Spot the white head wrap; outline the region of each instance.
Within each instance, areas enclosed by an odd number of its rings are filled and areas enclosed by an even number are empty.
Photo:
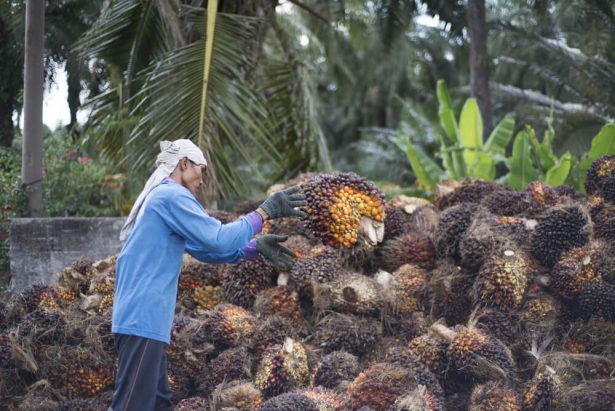
[[[138,197],[120,233],[120,241],[125,241],[132,230],[140,209],[149,193],[173,172],[181,158],[186,157],[190,160],[198,165],[208,165],[201,150],[193,143],[187,139],[180,139],[175,141],[161,141],[160,146],[161,151],[156,158],[156,164],[157,168],[152,174],[146,183],[144,188]]]

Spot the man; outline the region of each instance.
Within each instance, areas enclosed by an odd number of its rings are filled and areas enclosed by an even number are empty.
[[[201,261],[212,263],[234,263],[244,259],[256,258],[260,253],[277,267],[291,268],[295,255],[281,244],[287,237],[269,235],[250,240],[261,231],[263,220],[290,216],[303,217],[305,213],[294,208],[307,205],[304,194],[296,187],[272,194],[257,210],[229,224],[223,224],[208,215],[194,196],[202,184],[203,171],[207,163],[200,149],[187,139],[173,142],[163,141],[156,162],[157,167],[136,202],[120,234],[120,239],[125,242],[117,260],[115,294],[112,318],[112,329],[119,354],[119,360],[114,393],[110,411],[144,411],[173,409],[168,381],[165,347],[169,343],[175,308],[178,281],[184,250]]]

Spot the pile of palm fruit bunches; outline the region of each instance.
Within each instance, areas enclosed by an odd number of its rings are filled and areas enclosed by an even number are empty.
[[[596,160],[587,173],[584,195],[566,186],[552,187],[535,181],[519,192],[495,183],[470,180],[440,185],[433,201],[397,195],[385,203],[383,193],[369,181],[353,173],[305,174],[275,189],[300,183],[308,199],[307,218],[268,221],[263,232],[290,235],[286,243],[297,255],[295,267],[283,273],[261,258],[232,265],[207,265],[186,257],[179,279],[178,305],[168,354],[170,383],[177,410],[309,410],[613,410],[615,401],[615,155]],[[98,262],[82,258],[60,273],[57,285],[36,285],[0,300],[0,403],[9,410],[104,410],[110,401],[117,356],[110,331],[115,261],[113,257]],[[210,211],[213,216],[228,223],[260,202],[243,203],[233,212]]]

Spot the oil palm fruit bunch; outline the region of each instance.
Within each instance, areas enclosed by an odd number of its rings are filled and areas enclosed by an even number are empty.
[[[448,208],[465,202],[468,203],[480,203],[483,198],[492,193],[497,191],[506,190],[505,186],[492,182],[479,180],[465,179],[457,186],[440,195],[436,194],[436,205],[440,210],[444,210]]]
[[[609,378],[610,379],[591,380],[574,386],[566,390],[562,395],[562,404],[573,404],[578,410],[611,410],[615,401],[615,379]]]
[[[444,377],[448,361],[447,355],[448,343],[435,335],[428,334],[424,334],[411,340],[407,346],[410,352],[412,352],[416,357],[423,364],[440,380]]]
[[[409,215],[400,208],[387,204],[385,208],[385,216],[384,223],[385,231],[383,241],[386,241],[398,237],[410,229],[410,221]]]
[[[408,368],[399,365],[384,363],[376,363],[360,373],[348,387],[347,392],[347,404],[349,409],[353,411],[359,410],[362,407],[367,406],[377,410],[387,409],[394,404],[396,399],[417,386],[412,376],[412,371]]]
[[[284,393],[269,399],[262,404],[258,410],[259,411],[320,411],[315,401],[308,397],[298,393],[290,392],[288,393]]]
[[[480,270],[474,285],[474,300],[477,305],[486,306],[493,306],[503,310],[508,310],[518,308],[525,294],[527,285],[528,267],[527,257],[519,250],[506,249],[494,254],[487,258]]]
[[[236,347],[225,350],[207,364],[207,367],[201,367],[195,371],[193,375],[197,388],[197,394],[204,396],[208,396],[213,392],[217,385],[225,381],[239,380],[251,378],[252,357],[246,347]]]
[[[447,353],[450,360],[456,368],[468,373],[477,380],[488,379],[500,380],[516,378],[516,367],[510,351],[501,341],[479,329],[474,327],[457,326],[451,329],[436,323],[431,328],[440,336],[450,342]]]
[[[439,257],[450,257],[458,261],[461,257],[459,247],[459,242],[472,222],[474,215],[480,211],[480,205],[473,203],[462,203],[449,208],[440,213],[434,240],[437,253]]]
[[[315,344],[325,352],[329,352],[341,350],[360,356],[368,352],[378,340],[382,334],[382,328],[379,322],[371,318],[363,318],[352,315],[332,312],[320,320],[316,325],[316,329],[313,335]]]
[[[523,390],[523,410],[526,411],[534,410],[539,411],[549,411],[553,409],[557,406],[557,398],[561,389],[560,384],[557,378],[549,372],[538,374],[531,380],[526,383]]]
[[[305,348],[302,344],[288,337],[282,345],[275,345],[268,348],[263,354],[254,379],[254,383],[257,388],[261,390],[266,397],[270,397],[297,388],[307,385],[309,378],[309,373],[308,360]]]
[[[220,304],[210,311],[208,311],[202,326],[195,336],[195,338],[208,339],[215,343],[216,345],[224,348],[237,346],[246,343],[246,340],[253,338],[257,330],[258,320],[248,311],[241,307],[230,304]]]
[[[592,241],[584,246],[574,248],[562,253],[549,275],[550,279],[550,286],[560,294],[566,297],[571,298],[579,296],[583,289],[590,284],[603,282],[603,274],[608,277],[613,267],[610,261],[611,257],[605,244],[601,242]]]
[[[545,210],[545,206],[536,202],[526,191],[498,190],[490,194],[480,201],[481,205],[494,215],[510,217],[519,216],[535,217]]]
[[[398,346],[394,346],[387,350],[386,358],[389,363],[400,365],[408,369],[412,370],[412,378],[418,386],[409,393],[397,399],[392,409],[399,411],[413,409],[411,404],[420,405],[420,409],[429,410],[443,410],[445,402],[445,395],[437,378],[431,371],[412,351],[405,347]]]
[[[248,309],[252,307],[256,298],[257,293],[268,288],[273,285],[277,276],[277,270],[267,261],[262,257],[251,260],[244,260],[237,264],[228,265],[223,274],[223,280],[222,282],[225,301]]]
[[[402,234],[390,240],[384,242],[382,246],[377,251],[378,265],[382,270],[393,271],[405,264],[414,264],[427,269],[433,268],[435,264],[435,248],[431,238],[427,234],[415,231],[411,231]]]
[[[192,376],[193,369],[185,364],[184,362],[177,362],[172,360],[168,362],[167,372],[169,385],[171,391],[172,397],[174,401],[180,401],[184,399],[192,397],[194,392],[194,382]]]
[[[596,238],[604,240],[606,243],[611,245],[612,250],[615,250],[615,201],[609,203],[605,202],[603,198],[595,195],[589,202],[591,208],[590,209],[591,217],[594,224],[594,234]]]
[[[286,337],[297,338],[303,330],[302,325],[300,326],[290,318],[287,318],[281,315],[274,315],[269,317],[260,319],[260,321],[251,347],[259,354],[263,352],[268,347],[275,344],[282,344]]]
[[[392,280],[389,286],[391,294],[390,299],[395,311],[399,315],[404,316],[410,313],[418,311],[422,311],[423,306],[423,302],[419,294],[425,287],[427,276],[427,272],[418,266],[410,264],[405,264],[398,268],[392,275]]]
[[[419,385],[408,393],[398,398],[395,402],[389,409],[391,411],[413,411],[417,410],[430,411],[441,411],[445,410],[445,404],[443,400],[434,395],[426,386]]]
[[[580,305],[582,315],[586,318],[601,318],[608,321],[615,322],[615,285],[606,283],[594,283],[586,286],[581,293],[579,297],[579,307]]]
[[[558,381],[564,388],[568,388],[588,380],[610,378],[615,368],[615,359],[605,356],[590,354],[574,354],[566,352],[552,352],[545,355],[539,356],[536,372],[538,374],[550,373],[558,377]]]
[[[493,410],[508,411],[521,411],[522,402],[519,394],[514,389],[499,381],[489,381],[484,384],[476,385],[472,391],[469,411],[489,411]]]
[[[60,284],[56,284],[52,286],[61,303],[61,306],[65,308],[71,305],[76,301],[77,297],[73,291],[59,285]]]
[[[615,351],[615,340],[612,335],[615,335],[615,323],[598,318],[587,320],[579,320],[571,324],[565,335],[564,342],[564,348],[571,353],[587,353],[609,355]]]
[[[369,181],[353,173],[321,174],[309,179],[301,184],[308,203],[307,210],[308,215],[307,226],[319,238],[326,244],[336,247],[350,248],[356,246],[360,240],[368,246],[372,246],[382,241],[384,233],[385,205],[383,193]]]
[[[200,397],[192,397],[181,400],[176,406],[175,409],[177,411],[209,411],[208,403],[207,399]]]
[[[262,396],[260,391],[250,381],[234,380],[227,382],[223,382],[217,386],[212,396],[212,409],[221,410],[229,409],[243,411],[257,411],[262,403]]]
[[[20,294],[27,312],[31,312],[40,309],[47,311],[52,311],[60,308],[61,301],[54,288],[50,286],[41,284],[34,284],[24,289]]]
[[[17,327],[19,337],[28,339],[33,343],[37,345],[53,345],[63,343],[66,338],[65,332],[66,328],[66,321],[62,313],[58,310],[51,312],[47,312],[43,310],[35,310],[24,317]]]
[[[319,411],[344,411],[346,408],[345,403],[345,399],[340,393],[320,387],[315,387],[296,391],[297,393],[309,398],[315,402]]]
[[[467,272],[449,260],[441,260],[436,268],[431,271],[429,281],[429,289],[431,290],[430,303],[430,313],[432,317],[437,318],[444,317],[447,323],[454,324],[465,323],[470,315],[472,303],[471,292],[475,278]]]
[[[481,329],[484,332],[497,338],[509,347],[517,345],[519,339],[518,332],[518,321],[515,321],[515,317],[509,312],[502,312],[496,308],[482,307],[476,307],[469,318],[468,325]]]
[[[224,298],[223,288],[220,286],[203,285],[194,289],[194,299],[196,306],[200,309],[205,310],[209,310],[213,308],[217,305],[223,302]]]
[[[355,355],[344,351],[333,351],[320,359],[316,365],[311,380],[312,385],[317,386],[321,386],[326,388],[335,389],[341,384],[354,380],[360,371],[358,359]]]
[[[295,327],[299,327],[303,321],[303,315],[296,296],[290,293],[282,286],[276,286],[262,291],[257,295],[253,310],[258,315],[264,319],[276,315],[281,316],[291,321]]]
[[[105,390],[111,387],[113,383],[114,369],[113,363],[102,360],[94,353],[87,349],[82,347],[62,346],[56,346],[49,350],[46,355],[53,359],[53,363],[49,364],[50,368],[46,370],[46,375],[52,383],[59,384],[58,388],[65,389],[67,393],[71,398],[82,397],[87,398],[96,396]]]
[[[223,210],[213,209],[209,209],[205,211],[212,217],[218,220],[223,224],[227,224],[232,222],[238,219],[239,216],[235,213]]]
[[[588,170],[585,181],[585,189],[588,194],[598,193],[608,201],[615,202],[615,155],[609,155],[600,158],[592,163],[592,164]]]
[[[591,230],[591,222],[587,213],[582,207],[575,205],[569,206],[555,206],[548,209],[539,217],[539,221],[532,233],[530,241],[531,256],[547,268],[552,268],[559,258],[561,253],[576,247],[580,247],[587,244]]]
[[[478,271],[486,259],[492,254],[499,251],[520,246],[524,243],[529,234],[525,219],[514,217],[506,217],[496,216],[486,212],[480,212],[475,215],[474,219],[459,243],[460,264],[469,270]]]
[[[535,181],[530,183],[529,183],[525,190],[535,203],[545,206],[554,206],[560,202],[560,196],[554,188],[547,185],[539,181]]]
[[[306,255],[298,260],[291,270],[288,286],[291,290],[297,291],[303,299],[311,299],[314,293],[313,286],[313,282],[322,283],[326,283],[331,281],[338,277],[344,270],[339,260],[337,251],[333,247],[321,245],[315,247]]]

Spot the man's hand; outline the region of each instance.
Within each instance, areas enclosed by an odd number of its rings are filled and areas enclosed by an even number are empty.
[[[299,186],[295,186],[284,190],[274,193],[263,202],[259,208],[265,212],[270,220],[283,217],[299,217],[304,218],[308,215],[303,211],[294,209],[294,207],[308,206],[305,195]]]
[[[278,243],[288,240],[288,236],[270,235],[266,235],[256,239],[256,250],[277,268],[286,270],[292,268],[296,255],[289,249]]]

